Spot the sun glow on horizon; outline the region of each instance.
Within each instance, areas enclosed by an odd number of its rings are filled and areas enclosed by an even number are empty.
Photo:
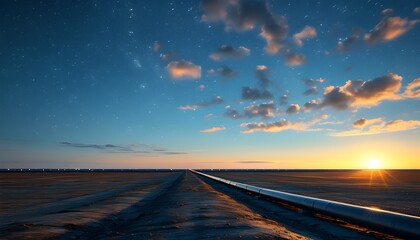
[[[381,160],[376,158],[372,158],[367,161],[367,168],[370,169],[375,170],[380,169],[382,165],[382,161]]]

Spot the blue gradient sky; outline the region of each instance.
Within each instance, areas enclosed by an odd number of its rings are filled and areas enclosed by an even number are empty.
[[[418,168],[420,113],[418,86],[414,80],[420,77],[420,27],[420,1],[412,1],[331,1],[236,1],[158,1],[6,1],[0,10],[0,142],[0,168],[27,167],[170,168],[361,168],[369,159],[380,158],[385,168]],[[341,87],[341,93],[351,94],[343,88],[348,80],[374,81],[371,89],[360,89],[347,99],[345,108],[326,101],[329,86]],[[274,36],[281,49],[275,52],[267,52],[267,42],[261,35],[262,29],[271,22],[288,30]],[[189,75],[179,78],[170,74],[170,67],[173,62],[192,64],[201,71],[201,77],[193,78]],[[245,86],[271,92],[273,99],[246,100],[240,93]],[[241,16],[249,21],[253,29],[245,29],[233,22],[239,17],[233,13],[250,4],[255,4],[255,17],[244,11]],[[272,102],[271,115],[246,116],[244,108]],[[208,57],[223,45],[234,47],[234,52],[223,53],[228,57],[216,61]],[[303,79],[324,80],[317,87],[317,93],[306,96],[302,93],[311,88],[303,83]],[[293,34],[301,32],[306,25],[317,33],[302,38],[303,46],[297,45]],[[258,85],[257,66],[267,67],[262,73],[271,83],[265,88]],[[210,72],[224,66],[236,72],[230,79]],[[286,64],[288,54],[300,54],[305,60],[295,65]],[[351,37],[355,28],[355,42],[340,50],[339,43]],[[225,114],[230,110],[245,114],[240,119],[233,119]],[[301,107],[297,113],[287,114],[290,104],[297,104]],[[232,57],[241,46],[249,50],[248,54]],[[316,100],[317,108],[303,109],[304,103]],[[261,126],[282,122],[282,127],[275,129]],[[224,101],[219,104],[208,104],[218,96]],[[251,128],[249,123],[261,123],[259,129]],[[279,98],[288,95],[287,103],[281,104]],[[227,13],[216,20],[211,14]],[[189,106],[196,110],[186,110],[182,106]],[[213,128],[220,131],[201,132]],[[369,38],[375,31],[379,36]],[[210,9],[210,5],[223,7]],[[407,86],[414,86],[408,93]],[[393,88],[386,84],[396,83]],[[363,125],[355,124],[360,119]]]

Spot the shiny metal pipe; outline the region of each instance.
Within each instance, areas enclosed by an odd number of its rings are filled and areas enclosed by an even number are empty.
[[[363,226],[369,227],[375,230],[410,239],[420,239],[420,217],[402,214],[394,212],[360,206],[306,196],[279,191],[254,186],[232,181],[202,173],[194,170],[189,171],[217,181],[245,190],[266,196],[271,197],[311,212],[323,214],[345,220],[349,222]]]

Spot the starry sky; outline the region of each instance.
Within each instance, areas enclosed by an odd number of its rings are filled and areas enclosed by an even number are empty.
[[[328,1],[211,0],[171,1],[24,1],[4,1],[0,10],[0,168],[364,168],[369,159],[380,159],[384,168],[420,168],[420,103],[420,1]]]

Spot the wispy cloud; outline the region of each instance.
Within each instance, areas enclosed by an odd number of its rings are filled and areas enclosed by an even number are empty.
[[[396,17],[392,17],[393,9],[386,9],[382,11],[383,15],[381,20],[370,32],[365,34],[364,38],[367,42],[372,44],[380,42],[385,42],[393,40],[397,38],[413,28],[420,20],[409,20],[405,18]]]
[[[292,122],[288,121],[285,119],[280,119],[279,121],[266,123],[262,122],[258,123],[255,122],[251,123],[245,123],[241,124],[241,127],[246,128],[241,132],[244,133],[252,133],[256,131],[271,132],[279,132],[287,130],[304,131],[311,131],[310,127],[315,124],[319,122],[328,118],[328,115],[322,115],[319,117],[315,118],[308,122]]]
[[[293,37],[294,41],[297,46],[302,47],[303,45],[303,44],[302,40],[305,39],[313,38],[317,36],[317,33],[315,28],[310,26],[305,26],[301,31],[293,35]]]
[[[418,79],[415,79],[407,85],[404,93],[403,96],[407,98],[420,98],[420,78],[416,78]]]
[[[163,147],[158,145],[142,144],[126,144],[122,145],[110,144],[86,144],[82,143],[64,142],[60,142],[59,144],[66,147],[86,149],[92,149],[102,151],[109,153],[115,153],[134,154],[138,153],[143,154],[162,154],[166,155],[181,154],[188,154],[184,152],[180,152],[170,151]]]
[[[211,128],[202,130],[199,132],[206,133],[211,133],[221,131],[223,131],[227,129],[224,127],[213,127]]]
[[[178,107],[179,110],[183,110],[185,111],[192,110],[196,110],[203,107],[207,107],[222,104],[226,103],[225,102],[220,96],[216,96],[216,97],[210,100],[211,101],[201,102],[196,104],[188,105],[183,105]]]
[[[411,130],[420,128],[420,121],[416,120],[394,120],[386,122],[382,121],[377,124],[373,124],[368,127],[364,128],[364,127],[351,130],[344,131],[332,133],[330,134],[331,136],[342,137],[355,136],[370,135],[386,133],[391,132],[397,132]]]
[[[243,46],[235,47],[227,45],[222,45],[212,53],[209,57],[213,60],[217,61],[222,60],[228,58],[242,58],[249,55],[250,54],[250,50],[247,48]]]

